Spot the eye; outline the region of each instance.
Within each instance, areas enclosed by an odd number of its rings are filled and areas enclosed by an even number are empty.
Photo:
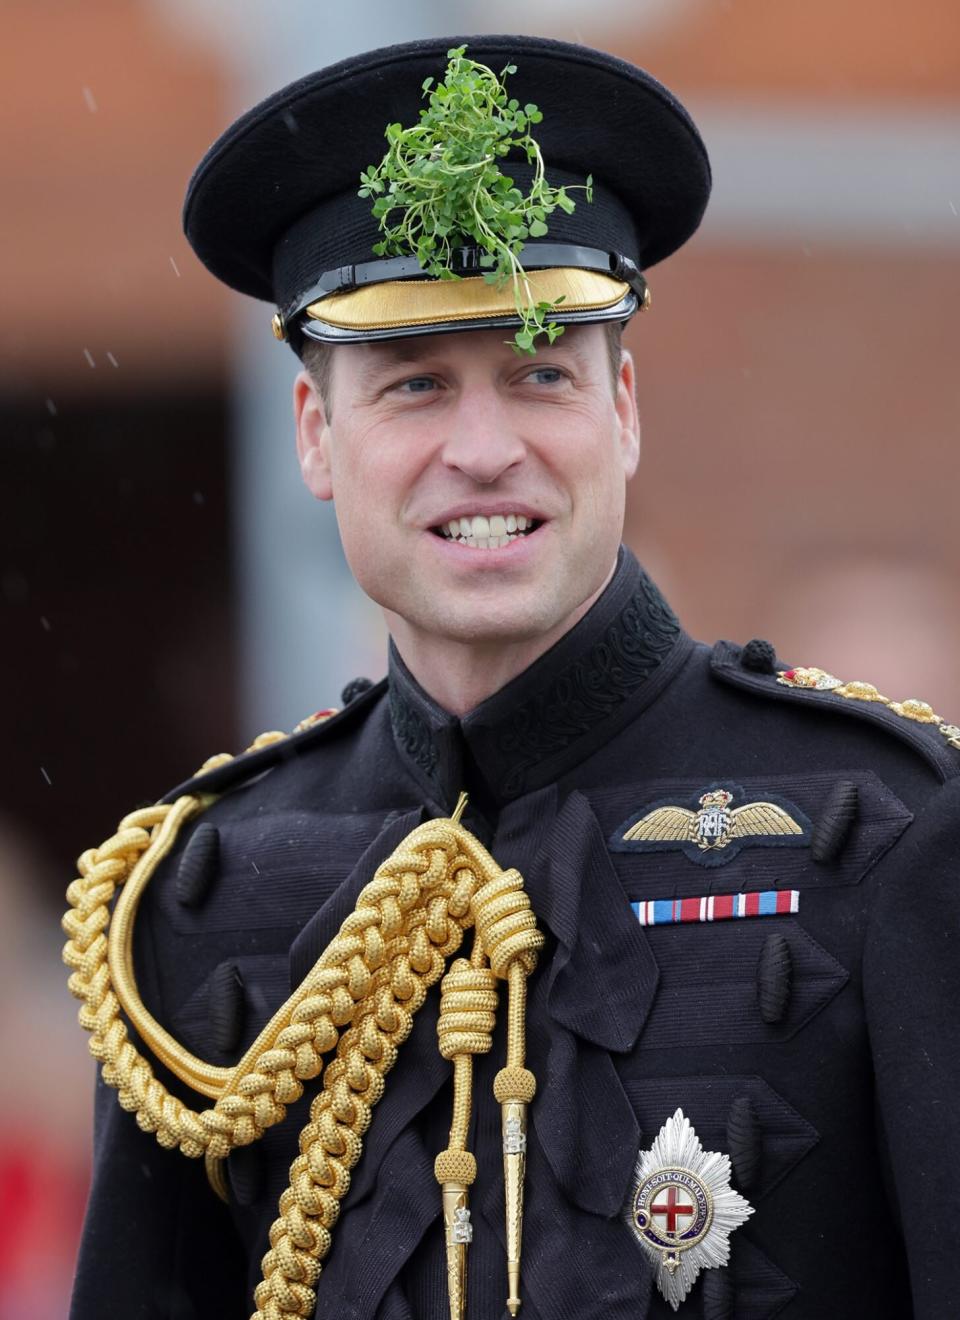
[[[566,379],[565,373],[556,367],[544,366],[533,369],[525,375],[524,380],[535,384],[548,385],[555,385]]]
[[[426,376],[422,376],[408,379],[400,382],[394,387],[398,392],[414,394],[422,394],[432,391],[436,386],[436,382],[433,378]]]

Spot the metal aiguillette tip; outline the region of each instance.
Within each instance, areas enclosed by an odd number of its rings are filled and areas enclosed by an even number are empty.
[[[527,1104],[521,1101],[509,1100],[501,1105],[505,1194],[508,1288],[507,1309],[511,1317],[517,1316],[521,1305],[520,1292],[520,1271],[527,1133]]]
[[[516,1317],[520,1311],[521,1301],[518,1295],[519,1289],[519,1268],[508,1267],[509,1282],[511,1295],[507,1300],[506,1304],[508,1312],[511,1317]]]
[[[473,1237],[473,1232],[468,1205],[468,1192],[466,1184],[447,1182],[442,1184],[442,1196],[445,1231],[450,1320],[464,1320],[466,1305],[467,1248]]]

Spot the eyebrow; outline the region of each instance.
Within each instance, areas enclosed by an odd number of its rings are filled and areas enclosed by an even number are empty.
[[[430,344],[424,343],[421,338],[412,337],[390,342],[381,342],[377,344],[371,355],[375,363],[387,365],[416,362],[429,355],[433,348]],[[370,349],[374,349],[374,345],[370,345]]]
[[[434,334],[366,344],[367,348],[375,351],[370,353],[370,367],[374,370],[382,369],[387,370],[396,365],[416,364],[443,349],[433,341],[443,337]],[[565,343],[563,335],[552,345],[541,345],[542,350],[548,349],[582,361],[583,354],[575,338]],[[508,334],[509,328],[504,326],[504,333]]]

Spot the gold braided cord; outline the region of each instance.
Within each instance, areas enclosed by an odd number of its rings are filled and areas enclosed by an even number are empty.
[[[135,1112],[140,1128],[155,1133],[161,1146],[179,1146],[183,1153],[195,1158],[208,1152],[221,1159],[236,1145],[247,1144],[285,1115],[284,1106],[303,1089],[289,1086],[288,1070],[278,1065],[271,1048],[261,1049],[256,1060],[260,1089],[240,1102],[227,1096],[228,1086],[221,1086],[216,1108],[198,1113],[188,1108],[157,1079],[150,1064],[131,1042],[115,987],[117,977],[123,982],[129,968],[120,960],[111,965],[108,955],[111,900],[161,832],[168,817],[181,823],[200,804],[191,798],[142,810],[125,816],[117,833],[98,848],[87,851],[79,860],[79,876],[66,891],[71,907],[62,921],[69,938],[62,956],[73,971],[68,983],[71,993],[83,1002],[78,1020],[91,1033],[90,1051],[101,1062],[104,1081],[118,1090],[121,1105]],[[158,1055],[168,1061],[186,1082],[205,1065],[185,1053],[166,1049],[167,1036],[141,1007],[134,1010],[149,1044],[157,1036]],[[301,1052],[298,1069],[301,1077],[316,1076],[321,1066],[317,1050]],[[325,1045],[330,1032],[321,1021],[313,1034],[318,1045]],[[274,1020],[265,1032],[272,1048],[282,1025]]]
[[[507,1067],[522,1069],[525,1064],[525,1021],[526,999],[526,977],[523,967],[515,963],[511,965],[508,979],[510,992],[508,1018]]]
[[[137,989],[132,958],[133,929],[140,898],[156,868],[172,847],[180,827],[206,805],[202,799],[188,795],[177,800],[157,826],[149,845],[132,868],[115,904],[108,934],[108,965],[111,969],[117,1000],[141,1038],[148,1042],[152,1051],[170,1070],[202,1095],[215,1099],[221,1095],[233,1070],[208,1064],[187,1051],[154,1019],[141,1000]]]
[[[473,1055],[490,1051],[497,1003],[496,977],[506,978],[510,988],[507,1067],[497,1074],[498,1087],[506,1074],[510,1100],[532,1098],[535,1080],[524,1068],[525,980],[534,967],[543,940],[517,870],[510,870],[486,882],[474,897],[476,936],[470,960],[456,959],[443,979],[438,1032],[441,1054],[454,1063],[453,1112],[448,1146],[435,1160],[435,1177],[442,1187],[450,1320],[461,1320],[466,1311],[467,1248],[473,1236],[469,1223],[469,1189],[478,1174],[475,1156],[465,1149],[472,1107]],[[508,1225],[522,1218],[522,1179],[519,1175],[507,1182],[506,1212]],[[514,1315],[519,1305],[519,1238],[516,1234],[515,1269],[508,1272],[508,1307]],[[516,1114],[525,1121],[525,1109]]]
[[[122,1005],[146,1043],[179,1078],[211,1098],[224,1099],[239,1073],[270,1072],[270,1053],[285,1023],[273,1019],[235,1069],[217,1069],[185,1051],[150,1015],[139,997],[132,966],[132,926],[141,893],[160,861],[169,850],[181,825],[216,799],[211,795],[186,795],[173,804],[160,804],[128,814],[121,822],[117,833],[96,849],[87,850],[78,861],[79,876],[66,891],[71,906],[62,921],[68,939],[62,958],[73,971],[68,983],[71,993],[83,1002],[79,1015],[80,1024],[91,1033],[90,1051],[101,1062],[104,1081],[118,1089],[122,1106],[135,1112],[142,1130],[155,1132],[161,1145],[178,1147],[192,1158],[208,1152],[220,1159],[236,1145],[249,1143],[285,1114],[284,1104],[294,1098],[283,1070],[267,1082],[270,1098],[260,1093],[242,1103],[196,1114],[169,1092],[154,1076],[151,1066],[128,1039],[128,1030],[119,1013]],[[300,1081],[317,1075],[321,1065],[317,1051],[300,1050],[297,1071]],[[116,930],[111,928],[110,903],[130,879],[133,883],[128,903],[118,900]],[[309,977],[277,1015],[297,1005],[315,987]],[[276,731],[260,735],[247,751],[271,745],[286,736]],[[199,773],[207,772],[233,759],[226,753],[206,760]],[[329,1034],[321,1022],[315,1031],[320,1045]]]
[[[315,1306],[314,1288],[372,1112],[416,1012],[471,926],[477,930],[473,955],[453,966],[453,1001],[444,1017],[444,1052],[453,1060],[458,1098],[450,1149],[476,1165],[465,1148],[472,1090],[471,1053],[488,1049],[496,999],[491,976],[509,979],[512,992],[533,968],[542,941],[517,871],[503,872],[484,847],[455,820],[432,820],[412,832],[363,889],[355,908],[300,987],[277,1012],[234,1070],[216,1069],[184,1050],[149,1014],[138,996],[132,962],[132,930],[141,893],[182,825],[215,799],[190,794],[173,803],[146,808],[124,817],[115,835],[79,858],[79,875],[69,887],[64,960],[72,970],[68,988],[81,1002],[79,1017],[106,1082],[118,1090],[120,1102],[159,1143],[195,1158],[204,1155],[215,1185],[223,1192],[222,1161],[232,1148],[250,1143],[285,1116],[287,1106],[301,1096],[304,1082],[323,1073],[323,1088],[313,1101],[275,1222],[255,1297],[258,1317],[308,1316]],[[217,1103],[197,1113],[170,1094],[130,1038],[121,1007],[144,1040],[176,1075]],[[114,929],[109,908],[119,890]],[[208,770],[230,758],[218,757],[205,764]],[[336,1052],[323,1071],[323,1055]]]
[[[330,1244],[330,1235],[374,1105],[383,1093],[385,1077],[429,987],[442,977],[447,958],[460,947],[465,929],[475,926],[484,958],[505,975],[509,955],[535,966],[535,947],[507,952],[521,925],[530,930],[529,921],[503,920],[503,911],[491,919],[487,905],[504,897],[505,888],[523,893],[518,872],[503,872],[477,839],[452,820],[435,820],[416,828],[381,867],[359,896],[356,909],[317,964],[342,960],[337,945],[346,935],[355,940],[354,984],[360,999],[353,1022],[338,1044],[336,1057],[326,1067],[323,1090],[312,1102],[309,1122],[300,1137],[300,1154],[291,1167],[290,1185],[279,1201],[280,1216],[270,1230],[271,1249],[263,1260],[263,1278],[256,1290],[257,1315],[273,1320],[290,1315],[309,1316],[315,1304],[314,1286]],[[456,972],[471,976],[477,972],[472,960]],[[459,1124],[465,1142],[469,1110]],[[543,943],[534,923],[532,944]],[[518,911],[525,905],[514,898],[509,906]],[[490,994],[486,981],[477,994]]]

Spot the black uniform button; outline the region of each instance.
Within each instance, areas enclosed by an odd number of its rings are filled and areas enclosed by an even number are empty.
[[[355,699],[371,688],[373,684],[371,680],[365,677],[358,677],[349,681],[341,692],[341,701],[344,706],[348,705]]]
[[[239,969],[235,963],[229,961],[220,964],[212,974],[209,985],[209,1017],[214,1047],[219,1054],[230,1055],[236,1051],[242,1037],[245,1015],[245,1001],[243,980]]]
[[[770,674],[774,672],[777,666],[776,648],[768,641],[759,638],[751,640],[745,644],[740,653],[740,662],[742,667],[755,672]]]
[[[820,817],[814,827],[811,839],[811,854],[815,862],[822,863],[834,860],[846,842],[858,812],[858,786],[851,781],[840,780],[833,787]]]
[[[734,1292],[728,1269],[722,1267],[705,1270],[703,1277],[703,1312],[704,1320],[733,1320],[733,1312]]]
[[[792,980],[792,958],[788,942],[782,933],[776,932],[768,935],[761,948],[757,966],[757,993],[760,1016],[765,1023],[773,1025],[782,1021],[786,1014],[790,996]]]
[[[727,1123],[727,1145],[738,1189],[748,1193],[757,1183],[762,1155],[762,1145],[761,1134],[756,1112],[749,1096],[739,1096],[731,1103]]]
[[[175,889],[178,901],[184,906],[197,907],[203,902],[216,874],[219,860],[219,838],[217,828],[208,822],[201,822],[194,831],[183,852],[177,871]]]

